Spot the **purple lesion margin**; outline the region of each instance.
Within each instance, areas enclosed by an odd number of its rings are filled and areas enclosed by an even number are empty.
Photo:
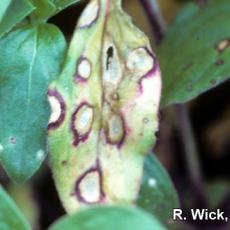
[[[78,68],[81,63],[81,62],[85,60],[89,62],[91,70],[90,74],[91,76],[92,70],[92,65],[90,61],[86,57],[82,56],[80,56],[77,62],[77,66],[76,73],[74,77],[75,82],[80,83],[84,83],[89,79],[87,79],[83,77],[79,74]]]
[[[87,139],[92,129],[92,123],[90,129],[84,134],[83,135],[79,134],[79,133],[75,127],[75,122],[77,113],[85,106],[90,108],[94,109],[94,107],[86,102],[82,102],[75,110],[72,115],[71,117],[70,128],[74,136],[74,139],[72,144],[75,146],[76,146],[81,142],[85,142]],[[94,114],[93,115],[94,117]]]
[[[151,57],[153,61],[153,65],[151,69],[139,79],[138,83],[139,87],[139,90],[142,95],[143,92],[142,81],[145,79],[153,77],[158,69],[159,69],[159,64],[156,57],[155,56],[147,47],[140,47],[137,49],[141,49],[141,48],[146,50],[147,54]]]
[[[59,127],[61,125],[65,118],[66,110],[66,106],[63,98],[59,92],[57,90],[53,89],[49,89],[48,92],[48,96],[51,97],[55,97],[58,101],[60,104],[61,113],[58,119],[57,120],[57,121],[49,123],[48,126],[48,130],[55,129]]]
[[[77,28],[81,29],[88,28],[92,26],[94,24],[95,24],[99,17],[100,12],[101,8],[101,5],[99,0],[97,0],[98,8],[97,14],[95,18],[96,19],[92,19],[94,20],[89,23],[83,26],[80,26]]]
[[[100,164],[99,159],[96,159],[96,163],[95,166],[92,167],[86,171],[80,176],[76,182],[75,188],[75,192],[71,195],[76,195],[76,196],[80,202],[87,204],[94,204],[103,203],[105,196],[105,194],[103,190],[103,177],[101,168]],[[81,194],[80,188],[80,184],[85,177],[90,173],[94,173],[92,172],[97,172],[99,176],[100,197],[99,197],[98,201],[93,202],[89,202],[85,200],[85,199]]]

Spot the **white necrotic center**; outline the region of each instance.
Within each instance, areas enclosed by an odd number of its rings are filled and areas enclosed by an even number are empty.
[[[97,171],[93,171],[95,172],[88,173],[82,180],[79,186],[81,196],[83,197],[85,201],[91,203],[98,202],[100,198],[100,180],[99,175]]]
[[[140,73],[143,75],[152,69],[154,64],[154,60],[153,59],[147,51],[147,50],[143,48],[139,48],[134,50],[128,55],[127,64],[127,66],[130,70],[139,72]]]
[[[87,59],[83,59],[80,63],[78,67],[78,73],[82,78],[87,79],[90,77],[91,71],[91,67],[90,63]]]
[[[38,150],[36,154],[37,160],[41,161],[42,160],[43,160],[45,156],[45,152],[41,149],[39,150]]]
[[[108,139],[113,143],[117,143],[121,141],[124,133],[123,124],[121,117],[118,115],[113,115],[110,119],[108,123]]]
[[[78,132],[78,133],[82,135],[88,132],[91,126],[93,119],[93,108],[90,107],[86,105],[84,105],[78,112],[76,115],[75,122],[75,128]]]
[[[153,178],[150,178],[148,181],[149,186],[151,187],[155,187],[157,185],[157,181]]]
[[[57,121],[58,121],[59,118],[61,114],[61,107],[60,103],[56,97],[54,96],[49,96],[48,99],[49,102],[51,107],[51,114],[49,119],[49,123],[53,123]]]

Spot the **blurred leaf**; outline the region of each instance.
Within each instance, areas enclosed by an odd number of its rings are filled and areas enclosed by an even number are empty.
[[[0,7],[0,37],[9,31],[19,22],[25,17],[32,12],[34,8],[31,3],[27,0],[1,0]]]
[[[183,1],[173,0],[157,0],[159,5],[159,7],[163,16],[163,17],[166,22],[167,23],[171,23],[174,18],[180,9],[182,5],[181,2]]]
[[[229,0],[215,0],[204,6],[200,7],[193,3],[189,4],[183,9],[169,29],[159,51],[159,56],[163,79],[163,88],[162,107],[173,103],[182,103],[190,100],[205,91],[213,87],[230,77],[230,28],[227,22],[230,20],[230,4]]]
[[[0,229],[3,230],[28,230],[30,229],[29,226],[21,212],[16,206],[15,204],[5,191],[4,191],[2,187],[0,185]]]
[[[17,29],[8,34],[0,40],[0,112],[0,125],[1,129],[0,136],[0,158],[6,171],[11,178],[17,182],[23,182],[34,174],[41,164],[45,157],[46,153],[46,131],[49,114],[49,107],[46,93],[49,82],[58,76],[63,59],[66,45],[63,35],[54,25],[42,24],[36,27],[26,26]]]
[[[45,21],[51,16],[55,13],[56,9],[55,5],[53,4],[51,0],[30,0],[32,4],[36,7],[35,11],[30,15],[31,18],[36,21]]]
[[[65,229],[72,230],[93,230],[97,229],[106,230],[149,230],[158,229],[156,230],[161,230],[165,229],[160,223],[157,219],[142,211],[137,209],[125,207],[111,206],[105,206],[101,207],[96,207],[85,210],[78,213],[74,215],[65,217],[60,220],[51,226],[50,230],[61,230]]]
[[[14,183],[9,183],[10,184],[6,187],[8,193],[18,207],[20,207],[21,211],[24,215],[26,218],[26,219],[33,228],[33,229],[37,229],[36,226],[38,226],[39,216],[39,209],[38,204],[34,198],[33,196],[33,192],[32,183],[26,183],[22,185],[18,185]]]
[[[53,0],[54,3],[57,7],[59,11],[71,5],[80,1],[82,0]]]
[[[154,154],[150,154],[145,158],[144,168],[144,172],[141,189],[139,195],[137,202],[138,205],[150,213],[151,213],[159,219],[164,223],[167,224],[172,217],[172,212],[173,208],[179,208],[179,203],[176,191],[167,173],[159,162]]]
[[[10,4],[11,0],[2,0],[4,1],[0,1],[0,23],[7,9]]]
[[[207,196],[209,204],[211,209],[215,209],[223,200],[224,199],[226,198],[230,191],[230,185],[229,181],[225,181],[221,180],[223,181],[216,181],[208,184],[206,187]]]

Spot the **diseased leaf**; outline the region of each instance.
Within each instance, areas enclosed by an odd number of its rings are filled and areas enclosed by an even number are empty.
[[[182,103],[190,100],[207,90],[217,85],[230,77],[230,28],[227,22],[230,21],[230,4],[229,0],[214,0],[201,7],[193,3],[188,4],[181,12],[169,29],[161,45],[159,52],[159,56],[163,79],[162,107],[174,103]]]
[[[155,133],[158,128],[158,119],[157,115],[161,89],[160,73],[158,63],[151,49],[148,38],[132,24],[131,20],[121,8],[121,1],[113,0],[92,0],[86,8],[80,18],[72,41],[64,68],[60,78],[50,86],[49,99],[52,110],[49,126],[49,148],[51,156],[51,164],[56,185],[63,204],[68,212],[73,212],[85,206],[102,203],[129,204],[134,202],[139,192],[144,158],[151,148],[155,141]]]
[[[165,230],[165,229],[156,218],[149,215],[149,214],[137,209],[124,207],[112,206],[96,207],[88,209],[89,210],[82,211],[74,215],[65,217],[58,221],[52,226],[48,230],[61,230],[65,229],[72,230],[93,230],[97,229],[110,230],[140,230],[151,230],[155,229],[160,230]]]
[[[33,19],[31,20],[40,21],[45,21],[54,14],[55,14],[56,10],[56,7],[52,1],[53,0],[30,0],[30,1],[36,8],[30,16]]]
[[[15,204],[12,200],[4,190],[0,184],[0,229],[3,230],[14,230],[12,229],[19,230],[28,230],[30,229],[29,225],[26,221],[20,210],[17,208]]]
[[[167,173],[161,165],[154,154],[148,154],[145,160],[144,167],[144,176],[143,174],[141,189],[137,201],[138,206],[142,208],[151,213],[165,224],[168,224],[170,219],[172,218],[172,210],[175,208],[179,208],[179,203],[176,191]]]
[[[0,159],[9,176],[16,182],[23,182],[33,175],[39,167],[44,159],[46,154],[46,131],[50,109],[47,100],[47,89],[49,82],[55,78],[59,73],[61,64],[64,58],[65,42],[63,35],[55,26],[47,24],[42,24],[36,27],[30,26],[20,27],[0,39],[0,111],[0,125],[1,129],[0,136]]]
[[[2,36],[9,31],[19,22],[25,17],[33,11],[34,9],[33,5],[27,0],[1,0],[0,7],[0,37]]]

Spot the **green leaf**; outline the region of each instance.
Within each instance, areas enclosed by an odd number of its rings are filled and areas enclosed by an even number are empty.
[[[0,7],[0,37],[9,31],[19,22],[25,17],[32,12],[34,8],[32,4],[27,0],[1,0]]]
[[[172,217],[172,212],[173,208],[179,208],[179,203],[176,191],[167,173],[159,162],[154,154],[150,154],[145,158],[144,168],[144,172],[141,189],[139,195],[137,202],[138,205],[150,213],[151,213],[159,219],[164,223],[167,224]]]
[[[65,229],[72,230],[93,230],[97,229],[108,230],[141,230],[151,230],[155,229],[160,230],[166,229],[160,224],[157,219],[142,211],[137,209],[124,207],[112,206],[105,206],[103,207],[96,207],[83,211],[71,216],[65,217],[60,220],[50,227],[50,230],[61,230]]]
[[[36,8],[30,16],[33,21],[45,21],[50,17],[56,12],[56,7],[52,2],[51,0],[30,0],[31,2]]]
[[[3,230],[29,230],[30,228],[24,217],[19,209],[18,209],[13,201],[4,190],[0,184],[0,229]]]
[[[0,23],[7,9],[10,4],[11,1],[9,0],[3,0],[5,1],[0,1]]]
[[[55,4],[59,11],[71,5],[80,1],[81,0],[53,0],[54,5]]]
[[[26,26],[17,29],[8,34],[0,40],[0,111],[0,125],[1,129],[0,136],[0,158],[4,167],[11,178],[17,182],[23,182],[35,173],[44,159],[46,154],[46,130],[48,121],[49,113],[50,112],[46,94],[49,82],[55,78],[59,73],[64,56],[65,48],[66,44],[63,35],[55,26],[47,24],[42,24],[36,27]]]
[[[69,6],[75,3],[81,1],[79,0],[30,0],[32,4],[36,7],[36,9],[30,16],[33,21],[45,21],[49,18],[56,14],[60,11]]]
[[[159,52],[159,56],[163,80],[163,86],[162,107],[173,103],[182,103],[190,100],[196,97],[203,92],[214,87],[215,86],[230,77],[230,28],[227,22],[230,21],[230,4],[229,0],[215,0],[204,6],[200,7],[193,3],[187,5],[180,13],[167,32],[166,36],[161,45]]]

